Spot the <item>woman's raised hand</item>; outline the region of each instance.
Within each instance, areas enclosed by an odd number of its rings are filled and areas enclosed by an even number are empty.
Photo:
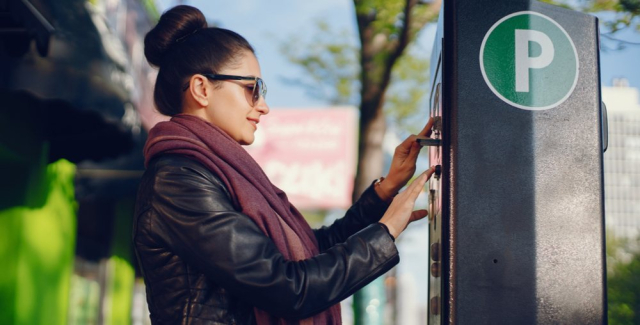
[[[381,197],[386,200],[390,200],[409,180],[414,174],[416,170],[416,161],[421,148],[421,147],[417,142],[417,136],[430,136],[432,127],[434,123],[434,119],[430,118],[424,128],[416,135],[411,135],[396,147],[388,175],[380,185],[382,193]]]
[[[427,214],[427,210],[414,210],[415,201],[422,190],[426,182],[434,172],[435,168],[431,167],[426,171],[421,174],[410,184],[406,190],[396,195],[386,212],[379,222],[385,224],[394,238],[397,238],[400,234],[407,226],[411,222],[424,218]]]

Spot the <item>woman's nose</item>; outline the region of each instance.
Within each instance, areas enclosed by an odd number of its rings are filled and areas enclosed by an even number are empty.
[[[264,97],[260,96],[260,98],[256,104],[256,110],[257,110],[264,115],[268,114],[270,110],[269,106],[268,106]]]

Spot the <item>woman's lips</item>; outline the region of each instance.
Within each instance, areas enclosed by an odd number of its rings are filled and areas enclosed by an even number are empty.
[[[249,122],[253,125],[255,129],[257,129],[257,125],[259,122],[259,120],[252,119],[248,119]]]

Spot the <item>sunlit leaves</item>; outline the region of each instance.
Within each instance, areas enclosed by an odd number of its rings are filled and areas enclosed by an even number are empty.
[[[541,0],[544,2],[591,13],[607,12],[612,14],[611,18],[601,20],[602,28],[603,33],[612,34],[624,29],[631,27],[640,32],[640,0]],[[620,44],[617,48],[622,48],[624,44]],[[622,42],[628,45],[628,42]]]
[[[310,35],[294,35],[281,45],[281,51],[289,61],[301,69],[304,73],[302,78],[291,78],[283,76],[287,82],[304,88],[311,97],[321,99],[332,105],[356,105],[360,102],[358,97],[360,85],[358,79],[360,71],[356,36],[345,30],[334,30],[326,23],[322,21],[316,21],[317,32]]]
[[[427,101],[429,92],[429,61],[426,55],[418,53],[416,45],[409,48],[405,54],[398,61],[392,72],[392,78],[390,86],[388,90],[384,107],[384,111],[390,124],[398,130],[402,130],[408,133],[417,133],[425,125],[428,114],[428,105]]]
[[[296,34],[281,45],[281,51],[290,61],[304,72],[304,76],[300,78],[284,78],[290,83],[304,88],[310,96],[326,101],[329,105],[360,105],[360,81],[359,48],[355,34],[351,34],[346,30],[335,30],[323,21],[316,21],[316,33],[303,37]],[[425,97],[428,93],[429,71],[428,55],[415,53],[414,48],[410,47],[393,67],[390,86],[386,93],[383,108],[388,122],[396,129],[417,132],[424,122],[420,119],[416,119],[416,114],[425,114],[426,107]]]
[[[612,233],[607,233],[607,272],[608,318],[609,324],[615,325],[622,324],[640,324],[640,279],[638,276],[640,273],[640,250],[638,249],[639,241],[626,239],[615,238]]]

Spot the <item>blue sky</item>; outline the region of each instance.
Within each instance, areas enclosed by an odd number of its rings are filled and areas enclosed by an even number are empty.
[[[601,51],[601,81],[603,86],[611,86],[613,78],[627,78],[631,87],[640,88],[640,45],[628,45],[625,49],[616,51],[610,50],[606,50]],[[615,38],[636,43],[640,43],[640,31],[626,30],[613,35]],[[616,44],[604,37],[601,37],[603,48],[607,46],[614,48]]]
[[[263,77],[269,85],[268,102],[272,108],[284,107],[301,108],[326,106],[325,102],[307,95],[303,89],[283,82],[282,78],[302,75],[301,70],[287,61],[279,51],[279,45],[292,36],[312,35],[314,31],[314,21],[321,19],[326,21],[337,30],[346,29],[352,31],[357,36],[352,1],[348,0],[301,1],[289,0],[238,0],[234,1],[222,0],[193,0],[183,2],[198,7],[204,13],[208,20],[213,21],[220,26],[236,31],[249,40],[256,50],[261,65]],[[632,87],[640,88],[640,44],[618,51],[601,51],[601,80],[603,86],[611,86],[613,78],[627,78]],[[429,56],[435,30],[434,26],[425,29],[420,36],[418,45]],[[634,42],[640,42],[640,32],[624,31],[614,37]],[[159,9],[163,11],[177,4],[177,0],[158,0]],[[612,46],[610,41],[603,38],[604,45]]]

